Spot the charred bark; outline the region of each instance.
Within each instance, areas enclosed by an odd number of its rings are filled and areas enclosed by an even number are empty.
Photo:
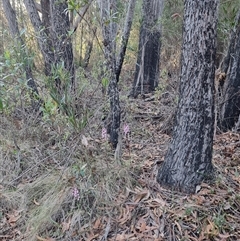
[[[110,136],[110,142],[112,145],[114,149],[116,149],[118,142],[120,125],[121,117],[121,111],[119,99],[119,93],[118,89],[116,76],[114,72],[112,72],[108,89],[108,94],[110,102],[110,108],[109,119],[108,128],[108,132]]]
[[[161,26],[160,19],[162,14],[163,8],[163,0],[147,0],[143,2],[143,18],[140,30],[138,53],[134,81],[132,90],[130,95],[136,98],[138,94],[143,94],[148,93],[154,91],[158,84],[159,75],[160,55],[161,41],[160,43],[161,31]]]
[[[121,110],[119,100],[119,94],[118,85],[119,77],[124,59],[127,44],[130,33],[132,22],[135,4],[135,0],[129,1],[128,5],[128,9],[125,20],[125,24],[122,36],[122,40],[119,53],[117,57],[116,49],[117,24],[113,17],[117,15],[118,12],[117,9],[116,1],[112,0],[98,0],[99,7],[101,18],[103,40],[104,52],[109,79],[108,94],[110,102],[110,110],[106,122],[107,131],[110,136],[110,143],[112,144],[113,148],[117,150],[117,145],[121,143],[118,142],[120,136],[119,131],[120,127],[121,115]]]
[[[88,67],[92,51],[93,47],[94,37],[96,34],[97,29],[96,27],[91,31],[93,32],[93,36],[90,36],[88,40],[87,41],[86,52],[85,50],[84,58],[83,58],[81,66],[85,69]]]
[[[127,12],[125,20],[124,30],[123,31],[121,44],[120,49],[119,56],[117,60],[116,69],[116,78],[118,83],[123,63],[127,47],[129,37],[133,19],[136,0],[130,0],[128,6]]]
[[[99,5],[101,14],[102,28],[104,51],[105,58],[107,62],[107,66],[109,77],[108,95],[110,102],[110,111],[108,116],[106,125],[108,133],[110,136],[110,142],[115,150],[116,146],[117,148],[119,134],[120,122],[121,115],[119,99],[119,94],[116,76],[116,41],[117,27],[116,23],[111,19],[111,15],[116,13],[116,3],[112,0],[102,0],[104,1],[99,1]]]
[[[189,193],[194,193],[197,185],[201,183],[204,179],[209,179],[213,171],[212,160],[213,133],[214,131],[214,85],[216,46],[216,26],[217,18],[218,0],[185,0],[184,6],[185,8],[183,32],[183,40],[180,85],[180,96],[177,111],[175,128],[174,128],[172,140],[164,161],[158,173],[157,179],[160,184],[171,189]]]
[[[41,0],[40,2],[42,18],[41,19],[43,27],[44,25],[44,30],[47,37],[48,45],[52,48],[53,48],[53,44],[51,34],[52,36],[51,29],[51,19],[50,4],[50,0]]]
[[[221,108],[220,118],[220,122],[219,126],[222,131],[226,131],[230,130],[235,127],[235,125],[238,121],[240,113],[240,10],[236,17],[236,24],[231,37],[229,48],[228,52],[230,53],[227,57],[225,67],[227,74],[225,83],[224,94],[224,99]]]

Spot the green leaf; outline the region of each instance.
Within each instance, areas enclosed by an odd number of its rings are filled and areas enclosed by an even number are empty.
[[[4,53],[4,57],[6,60],[10,60],[11,56],[11,55],[10,51],[6,50]]]
[[[1,98],[0,101],[0,110],[3,110],[3,102]]]
[[[103,78],[102,81],[102,83],[103,87],[107,87],[109,83],[109,80],[107,78]]]

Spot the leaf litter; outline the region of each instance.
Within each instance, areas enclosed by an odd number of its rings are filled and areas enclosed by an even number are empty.
[[[46,149],[43,143],[25,143],[26,147],[20,146],[26,163],[20,176],[12,175],[0,185],[0,240],[40,240],[44,241],[63,240],[85,240],[89,241],[102,240],[116,241],[135,240],[174,240],[217,240],[240,240],[240,141],[238,133],[230,132],[217,135],[214,141],[213,163],[215,168],[216,177],[214,183],[203,183],[198,186],[194,195],[186,195],[162,188],[156,181],[157,172],[164,158],[170,139],[171,128],[167,116],[173,115],[164,108],[164,117],[159,106],[159,100],[152,100],[138,99],[128,103],[125,111],[131,113],[125,116],[124,123],[128,123],[128,134],[123,140],[122,155],[121,162],[114,161],[111,148],[105,140],[101,138],[102,126],[90,126],[88,130],[79,137],[70,134],[68,139],[63,143],[58,131],[62,126],[53,128],[51,133],[56,140],[53,148]],[[5,158],[7,163],[12,163],[14,146],[2,145],[1,151],[6,154]],[[36,164],[28,167],[28,162]],[[74,197],[73,190],[79,194]],[[7,164],[2,160],[2,167]],[[2,134],[8,143],[11,142]]]

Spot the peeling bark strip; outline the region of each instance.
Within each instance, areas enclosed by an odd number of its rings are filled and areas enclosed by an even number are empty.
[[[161,19],[163,8],[163,4],[164,0],[144,0],[143,3],[143,8],[142,10],[143,14],[143,18],[140,30],[139,44],[138,49],[138,54],[135,73],[134,81],[132,90],[130,95],[136,98],[138,94],[150,93],[148,92],[154,91],[158,84],[159,75],[160,53],[161,44],[160,40],[161,34]]]
[[[165,158],[165,160],[159,171],[157,178],[158,182],[162,185],[176,190],[194,194],[196,185],[200,184],[202,180],[209,178],[213,170],[211,159],[212,159],[213,134],[214,126],[214,78],[215,70],[214,66],[216,51],[216,30],[218,6],[218,0],[185,0],[184,6],[185,10],[183,33],[182,62],[180,82],[180,97],[178,106],[176,122],[171,143]]]
[[[229,50],[229,54],[226,59],[225,64],[225,69],[227,73],[226,85],[224,93],[224,99],[222,107],[221,105],[220,121],[220,125],[221,130],[226,131],[231,130],[239,120],[240,112],[240,9],[236,17],[235,27],[232,34],[230,41]],[[239,126],[236,127],[239,128]]]

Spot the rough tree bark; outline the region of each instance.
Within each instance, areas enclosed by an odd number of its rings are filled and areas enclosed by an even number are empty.
[[[70,81],[71,86],[74,90],[74,70],[73,55],[71,38],[68,38],[68,34],[70,30],[70,24],[69,17],[66,11],[68,9],[68,5],[67,1],[50,0],[51,20],[52,28],[52,37],[54,49],[54,61],[55,65],[64,64],[65,71],[68,73]],[[60,92],[64,92],[67,88],[66,83],[66,79],[63,84],[59,78],[57,84],[58,89],[64,89]]]
[[[161,41],[160,43],[161,31],[161,24],[160,20],[162,15],[163,7],[163,0],[147,0],[143,2],[143,8],[142,6],[143,17],[141,26],[140,31],[137,62],[136,67],[134,81],[132,89],[130,96],[137,97],[138,94],[143,94],[151,92],[157,87],[158,83],[159,75],[160,55]]]
[[[37,40],[44,58],[45,66],[45,74],[51,77],[53,68],[57,68],[57,66],[63,63],[64,69],[69,76],[70,81],[73,87],[74,83],[74,73],[73,56],[71,38],[68,38],[68,33],[70,29],[70,23],[68,15],[66,12],[68,5],[66,1],[50,0],[41,0],[42,20],[40,17],[34,0],[24,0],[25,5],[30,17],[31,22],[38,37]],[[57,89],[58,89],[60,95],[63,95],[66,88],[65,83],[62,83],[60,77],[55,79]]]
[[[165,160],[159,170],[157,180],[163,186],[176,190],[188,193],[194,193],[198,184],[203,180],[209,178],[213,171],[212,160],[213,133],[214,129],[214,86],[216,46],[216,29],[218,4],[219,0],[185,0],[184,5],[185,10],[183,32],[183,40],[180,85],[180,95],[176,118],[176,123],[173,134],[171,143],[166,155]]]
[[[119,99],[119,93],[117,84],[117,80],[115,72],[116,72],[116,44],[117,24],[112,20],[112,15],[116,13],[116,2],[113,0],[103,0],[99,2],[100,10],[101,12],[102,28],[103,41],[105,58],[107,62],[108,69],[109,75],[109,81],[108,92],[110,103],[110,111],[109,115],[107,119],[107,130],[110,136],[110,141],[114,148],[116,148],[118,142],[120,123],[121,113]]]
[[[84,58],[83,56],[81,63],[82,61],[81,65],[85,70],[88,67],[92,51],[93,47],[94,39],[95,36],[97,31],[97,27],[94,27],[92,30],[92,36],[88,36],[87,44],[86,45],[86,49],[84,54]]]
[[[125,20],[124,28],[122,36],[120,49],[119,56],[117,60],[116,67],[116,73],[117,81],[118,83],[119,79],[123,63],[126,51],[131,28],[134,15],[134,11],[136,2],[136,0],[130,0],[128,5],[127,12]]]
[[[36,34],[38,43],[44,59],[45,69],[45,74],[48,76],[52,75],[51,74],[51,66],[54,62],[54,54],[52,45],[52,41],[50,41],[49,36],[49,30],[48,26],[45,27],[43,22],[41,20],[36,7],[34,0],[24,0],[24,3],[29,15],[32,24]],[[46,13],[45,15],[42,16],[46,16]]]
[[[134,12],[135,0],[129,1],[128,6],[128,11],[126,17],[125,23],[119,55],[117,58],[116,53],[116,42],[117,28],[117,24],[114,18],[117,13],[117,2],[114,0],[99,0],[98,2],[101,16],[102,30],[104,50],[105,58],[107,62],[107,66],[109,75],[109,79],[108,94],[110,102],[110,110],[109,115],[106,122],[108,134],[110,135],[110,142],[115,149],[118,143],[119,137],[119,132],[121,116],[121,111],[120,107],[119,98],[118,82],[125,54],[127,44],[130,32]]]
[[[222,131],[226,131],[230,130],[235,127],[239,119],[240,113],[240,11],[239,9],[236,19],[236,23],[231,36],[228,52],[224,62],[225,73],[227,74],[223,90],[223,103],[221,107],[219,126]]]

